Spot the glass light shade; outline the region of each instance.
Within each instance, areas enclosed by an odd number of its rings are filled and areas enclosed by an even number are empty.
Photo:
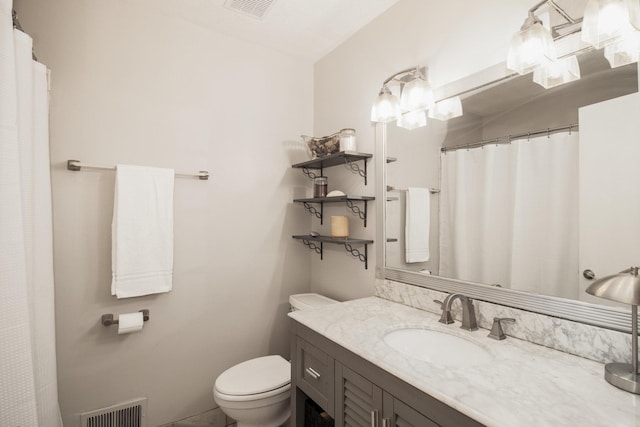
[[[400,105],[398,98],[390,92],[388,88],[385,86],[372,106],[371,115],[371,121],[385,123],[398,120],[401,114]]]
[[[435,103],[434,107],[429,110],[429,117],[440,120],[449,120],[449,119],[461,116],[463,114],[461,102],[460,98],[458,96],[450,98]]]
[[[511,41],[507,61],[507,68],[520,74],[526,74],[532,71],[539,66],[556,59],[556,55],[555,46],[550,31],[537,21],[514,35]]]
[[[425,126],[427,125],[427,119],[425,110],[415,110],[403,114],[397,121],[397,126],[410,130]]]
[[[609,45],[604,48],[604,56],[609,62],[612,68],[623,66],[631,63],[638,62],[640,55],[640,32],[634,30],[634,32],[625,36],[615,43]]]
[[[422,78],[418,77],[403,86],[400,102],[400,106],[403,111],[424,110],[432,107],[434,103],[434,96],[431,87],[427,81]]]
[[[599,49],[615,42],[633,30],[630,20],[630,4],[629,0],[589,0],[585,9],[582,26],[582,40],[596,48]]]
[[[635,29],[640,31],[640,0],[627,0],[628,2],[630,21],[632,25]]]
[[[580,70],[577,57],[575,55],[550,62],[536,69],[533,74],[533,81],[538,84],[547,89],[580,79]]]

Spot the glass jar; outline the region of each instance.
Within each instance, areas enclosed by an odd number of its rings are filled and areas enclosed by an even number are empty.
[[[314,178],[313,193],[313,198],[322,198],[327,197],[328,189],[328,180],[326,176],[318,176]]]
[[[340,151],[343,152],[347,151],[352,152],[357,152],[356,143],[356,133],[355,129],[350,128],[346,128],[339,131],[339,139]]]

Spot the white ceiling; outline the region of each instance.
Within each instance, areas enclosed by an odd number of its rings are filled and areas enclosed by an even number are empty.
[[[265,16],[260,19],[231,10],[224,6],[225,0],[142,0],[136,4],[143,3],[149,7],[186,20],[214,31],[279,50],[285,53],[315,61],[321,58],[399,0],[276,0]]]

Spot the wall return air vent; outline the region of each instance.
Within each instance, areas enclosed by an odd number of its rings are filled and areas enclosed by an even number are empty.
[[[253,18],[262,19],[272,7],[276,0],[225,0],[225,7]]]
[[[81,427],[146,427],[147,398],[140,398],[97,410],[80,414],[81,423],[80,424]]]

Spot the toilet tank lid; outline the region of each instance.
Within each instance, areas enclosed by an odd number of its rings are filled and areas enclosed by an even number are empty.
[[[238,364],[226,370],[216,379],[215,388],[220,392],[224,394],[239,396],[264,393],[284,386],[290,383],[291,375],[290,363],[279,355],[270,355],[249,360]]]
[[[325,305],[337,303],[338,301],[332,299],[316,293],[304,293],[302,294],[294,294],[289,297],[289,302],[292,307],[297,310],[306,310],[323,306]]]

